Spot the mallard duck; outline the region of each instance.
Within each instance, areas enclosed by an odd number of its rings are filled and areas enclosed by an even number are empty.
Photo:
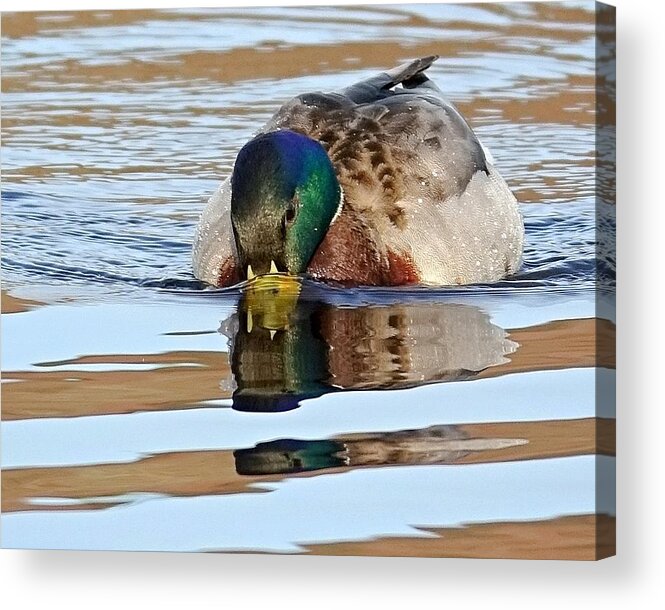
[[[303,93],[284,104],[261,131],[238,152],[231,176],[213,194],[199,221],[193,251],[194,274],[200,279],[215,286],[228,286],[259,275],[280,272],[351,285],[389,286],[415,284],[444,286],[496,281],[517,271],[521,260],[524,227],[517,202],[472,129],[425,73],[437,56],[418,59],[359,82],[336,93]]]

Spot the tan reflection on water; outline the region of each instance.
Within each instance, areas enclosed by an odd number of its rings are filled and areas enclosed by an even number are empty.
[[[597,454],[614,455],[615,420],[589,418],[576,420],[467,424],[385,433],[347,434],[311,443],[337,444],[345,465],[324,467],[303,472],[289,468],[279,469],[269,456],[267,448],[256,447],[251,462],[229,450],[185,451],[159,454],[128,463],[10,469],[2,473],[2,512],[37,510],[101,509],[132,501],[141,494],[163,494],[171,496],[194,496],[264,492],[254,484],[273,482],[287,478],[344,472],[363,467],[492,463]],[[238,470],[247,463],[256,465],[253,474],[238,474]],[[274,460],[280,460],[283,450],[274,451]],[[68,498],[79,501],[72,505]],[[39,498],[53,499],[46,503]]]
[[[30,418],[87,416],[191,408],[197,408],[207,401],[230,397],[233,381],[227,353],[206,351],[176,351],[167,353],[122,355],[116,354],[84,356],[65,361],[43,364],[46,368],[73,366],[69,369],[53,371],[3,371],[3,379],[14,382],[2,384],[2,420],[13,420]],[[509,338],[519,346],[506,363],[493,365],[478,372],[478,379],[532,371],[601,366],[614,368],[614,325],[606,320],[581,319],[551,322],[542,325],[509,331]],[[347,389],[367,388],[368,368],[359,359],[355,374],[349,362],[342,360],[339,370]],[[154,370],[79,371],[74,366],[85,364],[127,364],[156,365]],[[403,377],[402,369],[393,369],[390,361],[373,373],[379,386],[387,384],[391,373],[395,384]],[[420,383],[435,381],[440,375],[440,369],[432,367],[429,378],[420,379]],[[414,379],[420,377],[419,368],[411,372]],[[338,310],[344,315],[352,310]],[[329,363],[334,366],[336,356]],[[405,353],[404,362],[410,362]],[[375,357],[371,362],[379,364]]]
[[[75,59],[66,59],[61,62],[30,63],[19,71],[10,70],[3,77],[2,85],[5,92],[22,92],[69,84],[82,88],[107,87],[111,82],[116,90],[132,90],[137,83],[173,81],[179,85],[186,79],[203,79],[229,84],[246,80],[291,78],[318,73],[331,73],[364,67],[378,68],[395,65],[408,57],[438,54],[447,59],[462,58],[474,54],[519,52],[519,48],[508,42],[512,39],[555,39],[564,44],[581,40],[588,35],[585,31],[566,29],[567,19],[557,28],[517,25],[505,25],[447,21],[444,25],[448,31],[476,31],[488,35],[471,39],[462,47],[457,40],[421,41],[417,39],[401,41],[373,40],[362,42],[345,42],[340,45],[276,45],[259,48],[235,48],[218,52],[192,51],[155,57],[145,60],[130,57],[108,63],[96,62],[92,65]],[[582,75],[566,75],[564,82],[538,79],[514,85],[527,85],[540,95],[521,99],[497,98],[492,103],[493,120],[521,122],[575,124],[593,124],[595,105],[595,78]],[[40,14],[20,13],[3,16],[3,34],[16,38],[48,29],[48,24],[35,21]],[[117,19],[101,19],[97,25],[117,25],[136,21],[173,19],[167,13],[137,10],[138,15],[116,11]],[[456,100],[458,107],[469,119],[480,118],[489,108],[485,94],[468,100]],[[96,23],[95,13],[66,13],[69,20],[58,24],[59,29],[84,27]],[[89,124],[90,120],[85,112],[69,117],[71,121]],[[421,19],[412,16],[406,23],[426,25]],[[190,15],[191,20],[206,20],[204,16]],[[234,107],[234,114],[242,110]]]
[[[12,38],[31,36],[62,30],[83,28],[104,27],[111,25],[127,25],[157,20],[176,21],[186,16],[188,20],[214,20],[214,16],[184,11],[176,13],[166,11],[133,9],[128,10],[69,11],[2,13],[2,34]],[[353,11],[358,8],[384,15],[393,15],[394,21],[383,21],[385,25],[396,23],[418,26],[430,24],[434,21],[420,14],[410,13],[408,9],[397,5],[359,5],[353,6],[335,6],[335,16],[327,15],[325,20],[341,22],[350,25],[366,23],[361,19],[352,17]],[[529,3],[536,23],[553,22],[561,26],[589,24],[593,18],[587,10],[574,8],[556,3]],[[550,28],[533,24],[527,25],[500,25],[501,31],[508,31],[524,37],[536,37],[545,33],[550,36]],[[515,10],[507,3],[488,3],[477,7],[490,13],[507,16],[515,15]],[[446,25],[463,29],[474,28],[484,31],[489,28],[486,24],[467,21],[449,21]],[[569,41],[578,40],[584,35],[572,28],[560,27],[555,34]],[[230,8],[223,13],[227,19],[246,18],[248,13]],[[297,14],[298,22],[319,22],[322,18]],[[260,18],[266,22],[280,20],[284,17],[262,13]]]
[[[22,313],[30,310],[43,304],[42,303],[35,301],[14,296],[5,290],[1,290],[1,302],[0,309],[3,314]]]
[[[425,538],[401,537],[390,537],[359,541],[303,545],[307,552],[317,555],[352,555],[375,556],[474,558],[499,559],[517,559],[596,560],[614,555],[616,547],[616,518],[604,514],[570,516],[541,521],[468,524],[455,528],[418,528],[424,533],[435,535]]]
[[[4,372],[3,379],[15,382],[2,385],[3,420],[49,417],[71,417],[199,407],[206,400],[229,397],[231,393],[220,391],[220,380],[230,378],[230,371],[226,353],[197,351],[187,352],[176,352],[150,354],[82,356],[59,364],[64,365],[96,364],[155,365],[153,370],[87,371],[76,370]]]

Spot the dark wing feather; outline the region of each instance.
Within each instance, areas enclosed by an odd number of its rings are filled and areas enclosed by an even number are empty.
[[[418,59],[354,84],[344,89],[341,94],[357,104],[372,103],[391,95],[391,89],[399,85],[409,89],[430,81],[423,73],[437,60],[439,56],[431,56]]]

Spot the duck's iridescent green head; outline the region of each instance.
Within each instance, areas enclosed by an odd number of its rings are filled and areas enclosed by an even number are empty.
[[[340,205],[341,197],[340,187],[331,163],[323,147],[315,140],[292,131],[282,130],[259,135],[244,146],[238,154],[231,179],[232,194],[231,215],[237,249],[244,274],[251,266],[251,273],[258,275],[270,272],[273,261],[279,271],[297,274],[304,272],[326,232]]]

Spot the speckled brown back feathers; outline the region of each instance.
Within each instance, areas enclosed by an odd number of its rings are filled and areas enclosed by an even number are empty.
[[[403,228],[405,222],[403,213],[398,203],[404,194],[404,181],[403,172],[392,153],[390,139],[382,124],[374,118],[336,99],[337,95],[307,94],[289,104],[284,117],[274,117],[281,127],[300,132],[319,141],[326,150],[331,160],[348,204],[359,211],[384,213],[396,227]]]

